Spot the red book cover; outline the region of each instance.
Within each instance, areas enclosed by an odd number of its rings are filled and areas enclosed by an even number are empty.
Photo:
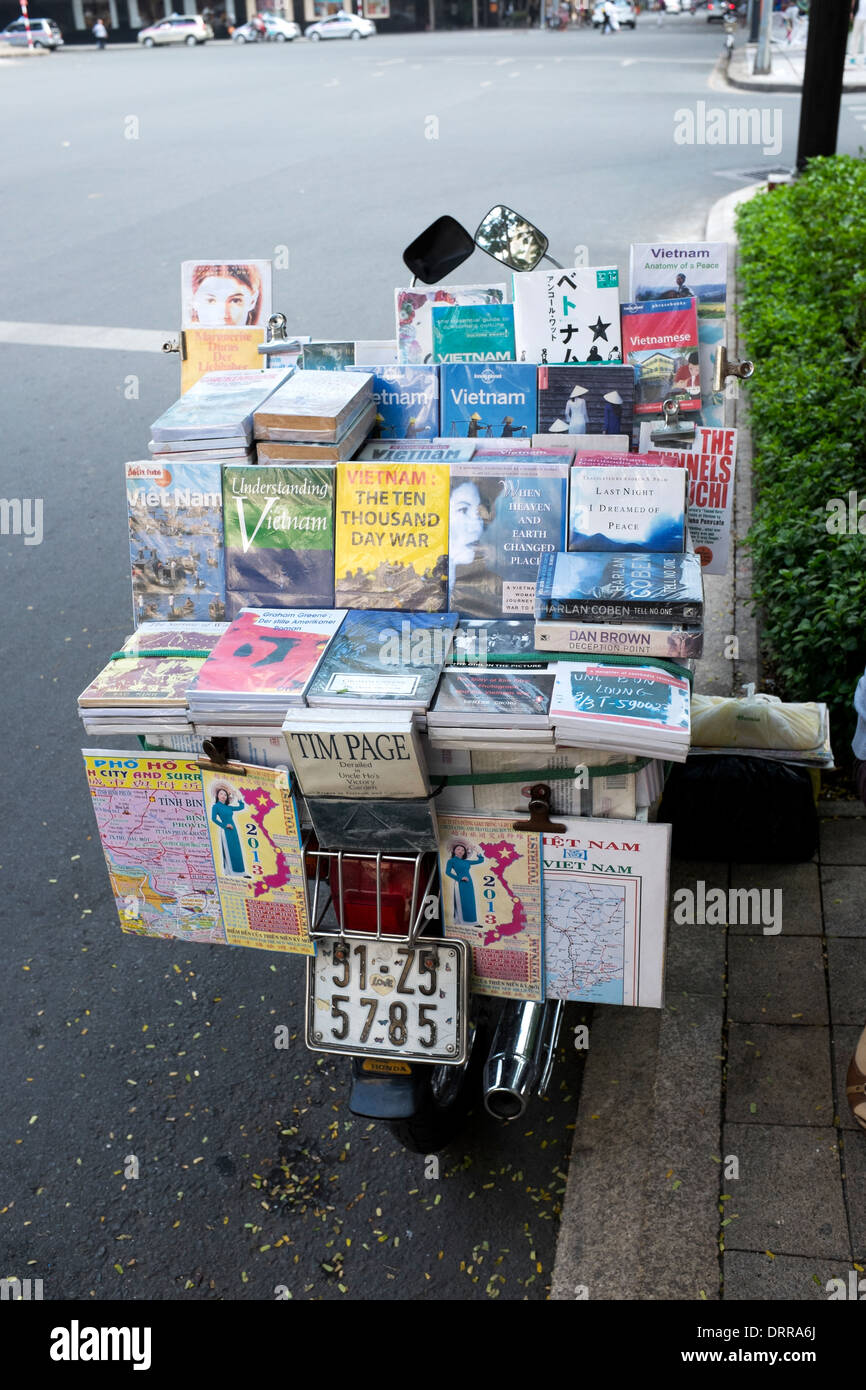
[[[685,457],[683,452],[658,450],[650,453],[635,452],[625,453],[597,452],[582,452],[574,458],[573,466],[586,467],[685,467]]]
[[[699,410],[701,405],[697,318],[695,298],[655,300],[622,305],[623,357],[636,369],[634,414],[662,414],[662,402],[670,397],[677,399],[682,412]]]
[[[202,666],[192,690],[230,692],[240,695],[302,692],[309,683],[330,640],[341,624],[347,610],[244,609],[234,620]]]

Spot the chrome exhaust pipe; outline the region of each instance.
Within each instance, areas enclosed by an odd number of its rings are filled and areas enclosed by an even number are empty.
[[[505,1119],[517,1118],[524,1113],[533,1093],[543,1091],[548,1083],[554,1060],[562,1010],[562,1002],[543,1003],[509,1000],[505,1004],[495,1031],[490,1053],[484,1067],[483,1090],[485,1108],[494,1118]]]

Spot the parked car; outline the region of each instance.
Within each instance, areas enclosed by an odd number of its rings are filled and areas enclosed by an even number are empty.
[[[706,2],[698,5],[695,13],[705,13],[707,23],[718,22],[723,22],[727,15],[736,13],[736,5],[735,0],[706,0]]]
[[[630,0],[614,0],[616,16],[620,27],[628,27],[634,29],[636,24],[636,10]],[[599,0],[592,12],[591,21],[594,28],[598,28],[604,23],[604,16],[603,9],[605,0]]]
[[[357,40],[375,35],[377,31],[374,23],[357,15],[340,12],[310,24],[305,31],[305,37],[315,42],[325,39],[347,38]]]
[[[184,43],[189,46],[201,45],[214,37],[213,30],[201,15],[180,15],[174,14],[152,25],[142,29],[137,35],[137,42],[148,48],[163,44]]]
[[[65,45],[60,29],[54,20],[34,18],[29,20],[30,37],[34,47],[53,50]],[[22,17],[14,21],[0,32],[0,41],[17,46],[28,46],[27,25]]]
[[[293,21],[288,21],[279,16],[263,13],[259,16],[264,21],[266,29],[265,41],[289,42],[301,36],[302,32],[300,26]],[[235,28],[232,34],[233,41],[239,43],[253,43],[257,41],[257,33],[252,24],[248,22]]]

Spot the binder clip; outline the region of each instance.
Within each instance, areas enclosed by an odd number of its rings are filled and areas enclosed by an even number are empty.
[[[529,808],[529,821],[513,821],[512,830],[541,833],[563,833],[567,828],[565,824],[550,821],[551,803],[551,790],[547,784],[536,784],[530,787]]]
[[[716,351],[714,362],[713,385],[713,393],[721,393],[725,388],[726,378],[733,376],[743,380],[749,379],[754,374],[754,363],[749,360],[737,362],[729,358],[724,344],[720,344]]]
[[[162,346],[162,351],[165,353],[180,353],[181,349],[180,339],[174,338],[165,341]]]
[[[230,763],[228,756],[228,739],[224,737],[214,737],[203,740],[203,750],[207,760],[197,760],[195,765],[206,770],[217,770],[238,775],[246,775],[246,768],[236,763]]]
[[[677,448],[686,447],[694,443],[695,435],[695,422],[683,420],[680,414],[680,398],[672,396],[663,402],[664,423],[651,430],[651,440],[654,445]]]
[[[289,338],[287,330],[287,319],[284,313],[274,313],[268,318],[266,341],[258,346],[258,353],[264,357],[263,367],[295,367],[302,352],[304,340],[297,337]]]

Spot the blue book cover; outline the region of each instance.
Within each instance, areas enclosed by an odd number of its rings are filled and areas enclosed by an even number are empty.
[[[225,575],[221,467],[218,461],[172,463],[152,460],[126,463],[126,481],[135,625],[147,620],[225,621]]]
[[[345,369],[373,374],[373,396],[376,406],[375,424],[369,435],[370,439],[414,439],[431,440],[437,437],[439,426],[439,367],[431,364],[379,364],[371,366],[356,365]]]
[[[623,466],[583,467],[576,463],[571,472],[569,531],[568,549],[576,551],[623,551],[679,554],[684,551],[686,538],[687,470],[679,467],[631,467],[624,456]]]
[[[535,588],[541,556],[562,550],[566,524],[568,463],[524,463],[517,454],[510,460],[489,461],[483,456],[470,462],[451,466],[449,517],[449,608],[467,618],[492,618],[533,616],[535,601]]]
[[[531,438],[537,428],[537,370],[534,365],[503,362],[488,362],[481,364],[446,364],[441,367],[441,405],[440,432],[443,437],[492,438]]]
[[[433,349],[433,362],[473,363],[488,361],[515,361],[514,308],[509,304],[455,305],[433,304],[431,310]]]
[[[388,705],[423,710],[430,704],[451,645],[458,620],[457,614],[375,610],[349,610],[337,635],[330,644],[306,696],[309,705],[340,705],[346,702],[358,705]]]
[[[536,589],[536,621],[541,622],[571,617],[610,622],[635,622],[645,618],[652,623],[670,621],[687,625],[700,624],[703,612],[703,594],[700,557],[692,552],[681,554],[648,554],[637,552],[568,552],[542,556]]]
[[[601,362],[589,365],[552,365],[538,368],[538,433],[562,433],[564,445],[574,435],[631,434],[633,424],[635,385],[635,370],[633,366]]]

